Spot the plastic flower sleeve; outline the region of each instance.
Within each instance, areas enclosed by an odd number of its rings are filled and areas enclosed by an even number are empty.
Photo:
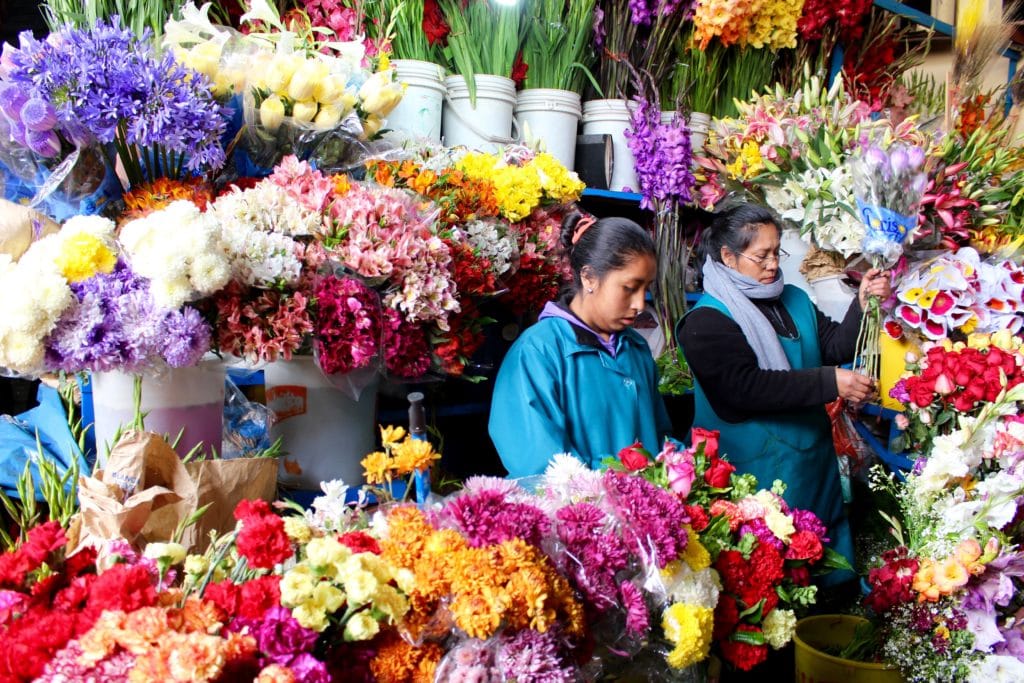
[[[875,267],[891,267],[902,253],[903,246],[916,226],[920,201],[926,185],[926,175],[923,170],[925,154],[920,147],[900,143],[896,143],[885,149],[872,143],[850,162],[858,213],[864,225],[862,251]]]

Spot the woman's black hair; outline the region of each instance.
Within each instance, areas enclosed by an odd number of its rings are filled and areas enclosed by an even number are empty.
[[[780,230],[780,222],[769,209],[754,203],[744,203],[716,212],[709,226],[703,230],[698,248],[698,263],[701,267],[709,255],[713,261],[722,262],[721,251],[723,246],[735,253],[741,253],[749,246],[758,231],[757,226],[770,223]]]
[[[565,217],[562,224],[561,241],[573,273],[573,281],[569,289],[569,294],[575,294],[582,286],[582,272],[586,267],[590,274],[601,280],[610,272],[623,268],[631,258],[641,255],[655,256],[655,244],[650,234],[634,221],[619,217],[610,217],[597,220],[581,234],[574,245],[572,241],[580,220],[585,218],[584,213],[572,212]]]

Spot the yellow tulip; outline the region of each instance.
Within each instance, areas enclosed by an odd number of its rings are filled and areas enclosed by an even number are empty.
[[[312,100],[296,101],[292,108],[292,116],[296,121],[307,122],[313,121],[318,111],[318,106],[316,102]]]
[[[364,138],[371,138],[380,130],[383,125],[383,119],[376,115],[370,114],[363,122],[363,128]]]
[[[342,108],[337,105],[322,105],[313,122],[316,128],[322,130],[328,130],[335,127],[339,123],[342,113]]]
[[[346,86],[346,82],[344,78],[337,74],[329,73],[315,82],[313,89],[312,97],[322,104],[335,104],[341,98],[345,91]]]
[[[259,109],[261,125],[269,131],[276,131],[280,126],[283,121],[285,115],[284,110],[284,104],[277,95],[272,95],[262,101]]]
[[[301,63],[295,71],[288,84],[287,93],[290,98],[299,101],[311,100],[314,96],[316,84],[327,77],[328,73],[327,65],[318,59],[310,59]]]
[[[262,80],[266,87],[273,92],[277,94],[282,95],[286,93],[290,82],[300,62],[300,58],[292,55],[275,55],[269,64]]]
[[[359,96],[362,102],[362,109],[369,114],[373,114],[383,118],[393,110],[401,100],[403,95],[402,86],[391,80],[392,72],[376,72],[363,84],[359,91]]]
[[[222,52],[222,46],[212,41],[208,41],[197,45],[189,51],[189,58],[187,63],[189,67],[212,78],[217,74]]]

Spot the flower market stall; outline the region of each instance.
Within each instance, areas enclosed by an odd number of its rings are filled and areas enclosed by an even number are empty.
[[[0,474],[0,681],[744,681],[754,676],[830,680],[854,670],[896,681],[1014,681],[1023,679],[1021,526],[1024,382],[1024,153],[1017,128],[1022,92],[1014,17],[965,0],[943,21],[896,2],[668,0],[309,0],[131,3],[47,0],[40,7],[47,29],[10,36],[0,60],[0,383],[38,382],[38,405],[1,406]],[[858,544],[853,566],[831,546],[838,534],[813,512],[787,503],[787,480],[756,480],[694,417],[693,381],[676,329],[700,294],[699,238],[717,214],[743,201],[768,206],[781,231],[780,270],[828,316],[841,318],[871,267],[892,272],[892,297],[868,299],[852,370],[879,384],[869,404],[828,406],[846,503]],[[636,326],[655,356],[674,431],[657,449],[624,443],[595,470],[563,452],[538,476],[507,480],[485,429],[497,370],[510,344],[574,278],[562,239],[563,220],[578,213],[635,218],[656,244],[657,277]],[[859,572],[858,595],[831,593],[826,574]]]

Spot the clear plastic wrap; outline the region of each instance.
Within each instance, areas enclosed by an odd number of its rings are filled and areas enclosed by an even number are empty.
[[[237,385],[228,378],[225,385],[224,424],[221,457],[225,459],[244,457],[267,450],[271,446],[270,429],[273,418],[272,412],[266,405],[250,400]]]

